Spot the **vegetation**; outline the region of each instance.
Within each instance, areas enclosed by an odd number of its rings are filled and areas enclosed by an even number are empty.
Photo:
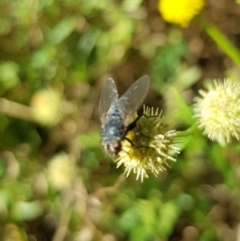
[[[204,2],[200,0],[178,0],[179,4],[169,4],[167,0],[122,0],[59,0],[1,0],[0,5],[0,211],[0,240],[29,241],[116,241],[165,241],[213,240],[230,241],[239,239],[240,180],[239,111],[239,66],[240,62],[239,37],[240,30],[239,19],[240,6],[239,1],[229,0]],[[136,180],[136,174],[132,172],[126,178],[123,166],[116,168],[117,161],[107,156],[101,144],[98,104],[101,87],[108,77],[112,77],[117,84],[119,92],[123,93],[139,76],[149,74],[151,81],[151,89],[144,103],[148,106],[154,107],[158,117],[153,123],[163,118],[177,133],[177,143],[181,153],[174,156],[164,167],[148,173],[148,178]],[[217,103],[218,107],[206,104],[203,100],[219,87],[222,93],[210,103]],[[205,112],[213,109],[211,125],[203,117]],[[144,156],[144,161],[153,159]]]

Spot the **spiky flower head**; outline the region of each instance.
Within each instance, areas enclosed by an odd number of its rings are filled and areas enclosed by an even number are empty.
[[[147,171],[151,171],[156,177],[161,171],[165,171],[169,164],[169,161],[175,161],[174,155],[179,153],[180,149],[175,145],[175,141],[176,131],[171,129],[169,125],[165,123],[160,111],[158,109],[154,110],[153,108],[146,107],[142,116],[137,120],[136,125],[133,129],[128,132],[125,139],[121,142],[122,148],[118,155],[116,160],[117,166],[124,165],[125,169],[124,175],[128,176],[132,172],[136,174],[136,179],[143,181],[143,179],[148,177]]]
[[[61,190],[66,188],[70,186],[72,182],[75,175],[75,172],[74,161],[72,157],[66,153],[59,153],[54,156],[50,161],[47,168],[47,175],[50,185],[56,189]]]
[[[181,25],[183,27],[187,27],[194,16],[195,16],[201,11],[204,6],[204,0],[159,0],[158,6],[159,10],[162,15],[163,19],[168,22]]]
[[[201,90],[199,91],[200,97],[195,98],[194,111],[194,116],[196,119],[199,127],[204,129],[204,134],[208,136],[211,140],[215,140],[222,144],[224,144],[231,141],[232,137],[235,137],[238,141],[240,138],[240,82],[225,79],[224,81],[215,80],[207,85],[207,91]]]
[[[57,91],[51,88],[46,88],[48,89],[43,89],[37,92],[36,92],[31,101],[32,113],[34,118],[38,123],[43,125],[50,126],[54,125],[58,123],[62,116],[61,107],[62,109],[62,98],[61,94]]]

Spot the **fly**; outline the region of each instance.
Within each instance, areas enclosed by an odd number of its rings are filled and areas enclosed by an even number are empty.
[[[119,96],[116,85],[113,79],[109,78],[105,83],[103,87],[100,95],[99,108],[99,113],[102,125],[101,127],[102,145],[109,155],[114,157],[118,154],[121,149],[121,142],[125,137],[131,125],[133,115],[138,109],[144,100],[148,92],[150,84],[150,80],[148,76],[144,75],[134,82],[126,92],[119,98]]]

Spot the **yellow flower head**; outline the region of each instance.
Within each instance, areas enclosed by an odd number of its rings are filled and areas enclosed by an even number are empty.
[[[62,114],[61,112],[62,98],[61,94],[55,90],[50,88],[46,89],[44,89],[37,92],[33,97],[31,101],[32,112],[34,118],[38,123],[43,125],[50,126],[57,124],[58,122],[61,118]]]
[[[207,91],[200,90],[199,92],[201,96],[195,99],[194,110],[194,115],[197,120],[199,127],[204,129],[204,134],[206,134],[211,140],[215,140],[222,144],[226,142],[230,142],[232,137],[235,137],[238,141],[240,138],[240,82],[225,80],[222,82],[214,80],[213,84],[208,84]]]
[[[158,6],[159,10],[162,15],[163,19],[168,22],[181,25],[183,27],[187,27],[192,18],[200,12],[204,6],[204,0],[159,0],[159,2]]]
[[[118,167],[123,164],[125,168],[125,173],[127,177],[131,172],[136,174],[137,181],[140,178],[142,182],[143,179],[148,177],[147,171],[151,172],[157,176],[159,172],[165,170],[168,165],[168,161],[176,161],[172,156],[179,153],[179,148],[174,145],[174,138],[176,134],[175,130],[172,130],[167,124],[163,122],[163,118],[158,110],[154,110],[147,107],[148,108],[144,108],[144,114],[137,120],[135,128],[134,128],[128,132],[125,139],[121,142],[122,148],[118,155],[117,160],[116,158],[117,166]]]
[[[65,153],[59,153],[54,156],[50,161],[47,168],[47,174],[50,185],[54,187],[56,189],[61,190],[69,187],[71,184],[73,180],[75,173],[74,161],[72,157],[69,155]]]

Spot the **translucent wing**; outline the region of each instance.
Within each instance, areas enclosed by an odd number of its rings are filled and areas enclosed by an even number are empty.
[[[99,103],[99,115],[102,123],[104,123],[106,116],[107,113],[111,106],[117,102],[119,96],[118,93],[116,86],[116,85],[113,79],[109,78],[105,83],[101,91]]]
[[[122,112],[121,115],[125,125],[129,124],[132,118],[132,116],[138,109],[146,97],[150,84],[150,80],[148,76],[144,75],[134,82],[132,85],[124,94],[119,100],[116,107],[123,111]]]

